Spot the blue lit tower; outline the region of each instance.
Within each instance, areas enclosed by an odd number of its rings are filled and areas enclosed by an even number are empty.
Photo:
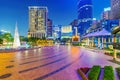
[[[86,31],[90,26],[91,26],[93,17],[92,10],[92,0],[78,0],[78,31],[82,36]]]

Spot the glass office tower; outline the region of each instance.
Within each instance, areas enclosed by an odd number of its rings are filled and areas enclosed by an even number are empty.
[[[85,31],[90,27],[92,23],[93,16],[92,12],[93,14],[92,10],[93,12],[92,7],[92,0],[79,0],[78,3],[78,32],[82,35],[87,32]]]

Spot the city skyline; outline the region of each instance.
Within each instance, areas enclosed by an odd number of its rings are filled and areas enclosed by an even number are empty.
[[[1,8],[0,13],[1,13],[0,20],[0,30],[7,30],[11,32],[13,36],[14,32],[16,20],[18,23],[18,27],[20,35],[24,35],[27,36],[28,26],[29,28],[28,23],[28,6],[47,6],[48,8],[48,18],[52,19],[54,25],[68,25],[72,20],[77,18],[78,14],[77,13],[77,0],[69,0],[71,1],[65,0],[67,1],[61,0],[56,0],[58,1],[54,0],[51,1],[47,0],[46,1],[44,0],[17,0],[13,2],[9,2],[8,4],[8,0],[1,0],[0,3]],[[110,0],[102,0],[98,2],[99,1],[93,0],[93,17],[97,17],[95,18],[100,19],[100,15],[102,11],[103,11],[105,7],[110,7]],[[98,5],[101,3],[103,5]]]

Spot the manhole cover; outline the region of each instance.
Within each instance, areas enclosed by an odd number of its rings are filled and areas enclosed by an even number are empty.
[[[0,78],[1,79],[7,78],[11,76],[13,74],[3,74],[5,75],[1,75]]]
[[[6,66],[6,68],[11,68],[15,66],[13,65],[9,65],[11,66]]]

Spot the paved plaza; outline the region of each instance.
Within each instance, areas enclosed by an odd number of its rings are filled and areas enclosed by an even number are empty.
[[[90,49],[78,47],[68,46],[54,46],[52,47],[44,47],[37,49],[25,51],[21,51],[13,53],[0,53],[0,76],[0,80],[82,80],[80,76],[77,73],[77,69],[81,67],[90,67],[90,68],[94,65],[101,65],[102,69],[105,65],[110,65],[114,67],[115,68],[120,66],[114,63],[107,61],[112,59],[112,57],[104,55],[102,52],[98,51],[94,51]],[[6,75],[4,74],[8,74],[8,77],[4,78],[1,77],[2,75]]]

